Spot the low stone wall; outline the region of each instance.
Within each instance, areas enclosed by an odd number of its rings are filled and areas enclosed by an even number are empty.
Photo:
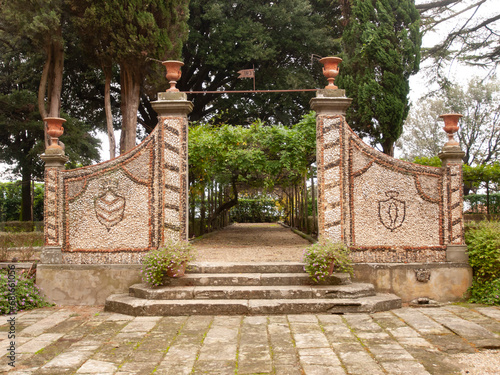
[[[459,301],[464,297],[472,280],[472,270],[467,264],[446,262],[425,264],[419,263],[393,263],[389,264],[375,263],[354,264],[355,273],[353,281],[372,283],[378,293],[393,293],[399,296],[403,302],[409,302],[417,298],[426,297],[440,302]],[[117,293],[128,293],[129,286],[141,282],[140,265],[59,265],[39,264],[37,268],[37,283],[42,289],[48,300],[59,305],[103,305],[109,295]]]
[[[42,288],[42,292],[50,302],[60,305],[104,305],[106,299],[109,295],[117,293],[127,293],[129,286],[141,282],[141,265],[61,265],[39,264],[37,268],[37,285]]]
[[[408,302],[421,297],[431,299],[440,302],[460,301],[464,298],[472,282],[472,268],[466,263],[460,263],[444,262],[442,263],[429,263],[425,264],[419,263],[375,263],[355,264],[354,269],[355,273],[354,280],[373,284],[377,292],[384,293],[393,293],[399,296],[403,302]]]

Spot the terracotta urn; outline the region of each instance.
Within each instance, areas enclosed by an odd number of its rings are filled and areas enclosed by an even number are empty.
[[[335,84],[334,86],[334,81],[339,72],[338,66],[342,60],[341,58],[337,57],[325,57],[319,60],[324,66],[323,71],[324,76],[328,79],[329,84],[324,89],[339,89]]]
[[[445,146],[458,146],[459,144],[454,138],[454,134],[459,130],[458,121],[462,115],[460,114],[452,113],[450,114],[444,114],[440,116],[444,121],[445,125],[442,129],[446,132],[449,139]]]
[[[184,64],[183,62],[172,60],[167,60],[162,63],[166,68],[167,72],[165,77],[169,80],[170,88],[165,91],[170,92],[178,92],[180,91],[176,88],[176,84],[179,79],[180,79],[181,75],[181,68]]]
[[[50,144],[47,149],[58,149],[62,150],[62,147],[58,143],[58,138],[64,133],[64,129],[62,125],[66,120],[62,118],[54,117],[48,117],[43,119],[47,124],[47,132],[50,137]]]

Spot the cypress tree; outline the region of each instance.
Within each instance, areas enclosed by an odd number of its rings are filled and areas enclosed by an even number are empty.
[[[393,155],[395,142],[401,134],[404,121],[408,113],[409,77],[419,70],[421,37],[419,29],[420,17],[413,0],[352,0],[344,3],[344,15],[347,15],[347,24],[342,35],[343,59],[338,80],[339,87],[344,88],[347,95],[354,100],[347,113],[347,120],[350,125],[361,136],[370,136],[374,145],[381,145],[384,153]]]

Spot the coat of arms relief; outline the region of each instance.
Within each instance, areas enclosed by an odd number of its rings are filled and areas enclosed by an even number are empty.
[[[111,228],[121,222],[124,217],[126,202],[125,198],[121,196],[117,193],[118,187],[118,181],[107,180],[101,183],[100,190],[102,194],[97,197],[94,203],[96,216],[99,222],[106,227],[109,233]]]

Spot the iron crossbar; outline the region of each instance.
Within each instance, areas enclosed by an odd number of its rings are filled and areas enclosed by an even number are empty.
[[[318,90],[319,89],[297,89],[293,90],[289,89],[291,90],[243,90],[221,91],[183,91],[183,93],[190,94],[219,94],[248,93],[276,93],[299,92],[314,92]]]

